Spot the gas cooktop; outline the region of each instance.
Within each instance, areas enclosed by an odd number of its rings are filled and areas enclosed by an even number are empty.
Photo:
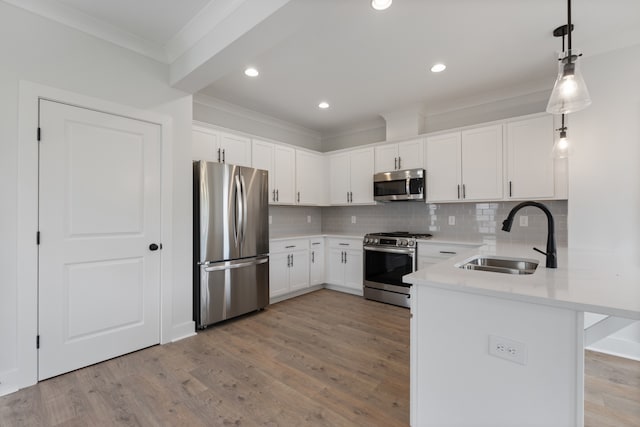
[[[428,233],[418,233],[402,231],[398,231],[394,232],[388,232],[368,233],[367,236],[372,236],[391,237],[408,238],[419,239],[423,239],[432,237],[432,235]]]

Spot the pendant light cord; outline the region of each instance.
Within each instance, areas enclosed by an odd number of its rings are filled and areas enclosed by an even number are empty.
[[[568,23],[567,27],[568,39],[568,47],[569,55],[571,55],[572,44],[571,33],[572,33],[571,28],[571,0],[568,0]],[[564,40],[563,38],[563,42],[564,44]]]

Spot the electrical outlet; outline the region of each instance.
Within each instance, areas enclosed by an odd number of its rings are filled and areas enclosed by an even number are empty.
[[[311,223],[311,217],[309,214],[307,217],[307,223]]]
[[[526,344],[506,338],[493,335],[489,335],[489,354],[509,361],[523,365],[527,365],[527,348]]]
[[[352,224],[356,224],[356,216],[351,216],[351,222]]]
[[[268,221],[269,225],[272,225],[273,219],[272,215],[269,215],[268,217]]]
[[[528,216],[523,215],[519,217],[519,225],[522,227],[528,227]]]
[[[455,216],[449,216],[448,219],[448,224],[451,225],[455,225]]]

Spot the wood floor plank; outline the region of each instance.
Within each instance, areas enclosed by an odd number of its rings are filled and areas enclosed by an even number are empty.
[[[0,423],[1,427],[28,426],[78,427],[83,426],[362,426],[406,426],[409,422],[409,310],[366,300],[359,297],[328,290],[321,290],[272,305],[262,312],[225,322],[178,342],[146,349],[50,379],[0,399]],[[640,363],[592,352],[585,352],[585,427],[628,427],[640,425]]]

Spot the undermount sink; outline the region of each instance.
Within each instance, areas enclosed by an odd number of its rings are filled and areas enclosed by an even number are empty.
[[[538,262],[534,260],[528,259],[482,256],[477,256],[465,261],[457,266],[459,268],[471,270],[485,271],[508,274],[521,275],[533,274],[538,266]]]

